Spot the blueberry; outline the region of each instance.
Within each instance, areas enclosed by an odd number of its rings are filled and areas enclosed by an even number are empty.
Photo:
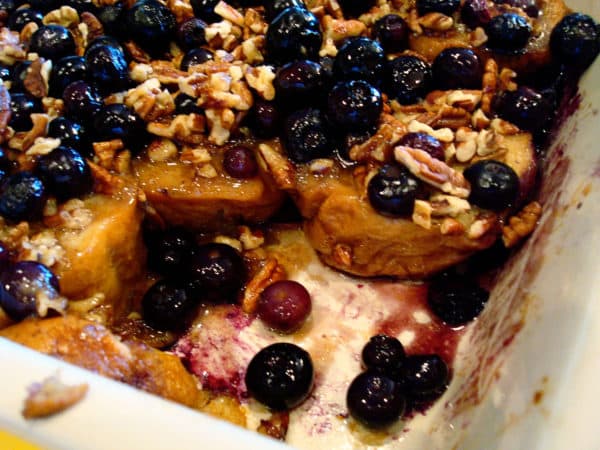
[[[223,167],[226,173],[232,177],[240,179],[246,179],[255,177],[258,172],[258,164],[253,151],[245,145],[234,145],[226,150],[224,154]]]
[[[147,324],[156,329],[166,331],[179,331],[184,329],[192,318],[194,312],[197,304],[190,296],[185,288],[177,282],[170,280],[162,280],[157,282],[148,289],[143,298],[141,306],[143,319]]]
[[[69,84],[65,89],[62,96],[67,113],[76,120],[85,122],[91,120],[100,109],[102,105],[102,99],[96,87],[84,81],[76,81]]]
[[[303,8],[295,7],[289,7],[276,16],[269,25],[266,35],[266,48],[268,57],[273,61],[281,63],[301,59],[316,60],[322,43],[322,35],[318,19],[310,12]]]
[[[256,99],[250,112],[248,118],[250,126],[255,135],[261,138],[272,138],[279,134],[281,123],[281,118],[275,103],[260,99]]]
[[[270,0],[265,2],[266,16],[267,20],[271,21],[280,13],[287,8],[292,7],[297,7],[302,9],[306,9],[305,3],[301,0]]]
[[[137,114],[137,113],[123,104],[119,103],[102,106],[94,118],[94,127],[97,137],[101,140],[121,139],[129,146],[139,147],[140,139],[145,136],[145,123]]]
[[[56,196],[59,201],[63,201],[77,197],[81,197],[91,192],[94,182],[90,169],[87,163],[77,151],[72,148],[64,146],[59,146],[47,154],[40,156],[37,162],[36,172],[45,183],[49,191]]]
[[[210,243],[199,246],[192,258],[188,270],[188,288],[193,295],[200,296],[205,300],[215,302],[234,302],[239,290],[244,284],[246,272],[244,261],[238,251],[229,245],[218,243]]]
[[[178,42],[184,50],[190,50],[206,43],[205,34],[206,23],[200,19],[196,18],[190,18],[181,23],[177,29],[176,35]]]
[[[174,104],[175,102],[176,111],[175,109],[176,114],[193,114],[191,113],[199,114],[203,114],[203,109],[197,105],[197,99],[182,93],[179,93],[175,99]]]
[[[306,399],[312,390],[314,379],[314,370],[312,361],[310,356],[306,351],[294,344],[288,343],[276,343],[262,349],[253,357],[248,366],[245,377],[245,383],[249,393],[257,400],[273,410],[286,410],[296,407]]]
[[[7,81],[11,80],[12,76],[12,67],[0,63],[0,79],[3,81]]]
[[[88,57],[87,56],[89,52],[95,51],[96,47],[102,47],[107,46],[112,47],[121,53],[125,54],[125,50],[118,40],[112,36],[106,35],[101,35],[96,37],[90,42],[88,44],[84,53],[84,57]]]
[[[460,0],[417,0],[416,5],[418,13],[422,16],[429,13],[434,12],[438,12],[450,16],[457,10],[460,5]]]
[[[487,0],[466,0],[461,10],[461,19],[467,26],[473,29],[481,26],[485,26],[491,19],[491,12],[487,2]]]
[[[147,241],[147,252],[148,267],[164,276],[175,277],[179,276],[184,272],[188,270],[190,261],[192,256],[195,252],[196,244],[193,234],[186,230],[181,228],[170,228],[157,235],[153,233]]]
[[[9,172],[15,166],[15,162],[12,161],[9,156],[7,151],[0,147],[0,169],[4,172]]]
[[[522,129],[537,134],[542,133],[545,129],[554,113],[551,101],[533,89],[521,85],[516,91],[503,91],[494,98],[493,107],[497,115],[506,120],[513,123]]]
[[[62,95],[66,87],[72,82],[80,80],[87,80],[88,76],[86,61],[83,57],[77,56],[67,56],[60,59],[53,64],[50,79],[50,88],[49,92],[52,97],[60,98]]]
[[[328,116],[334,124],[339,126],[345,130],[366,130],[377,124],[383,107],[383,103],[381,95],[379,91],[365,81],[355,80],[350,81],[344,81],[335,85],[328,95]]]
[[[350,414],[355,420],[370,428],[381,428],[392,424],[398,420],[404,413],[406,406],[406,398],[401,388],[400,384],[383,374],[374,372],[367,371],[357,376],[351,383],[348,389],[346,399],[347,406]]]
[[[19,92],[24,93],[27,91],[25,87],[24,82],[28,74],[29,69],[32,63],[31,61],[26,60],[21,62],[17,63],[13,66],[11,80],[11,87],[10,89],[11,93],[17,93]]]
[[[369,200],[372,207],[378,212],[383,215],[394,217],[408,216],[412,214],[415,200],[421,196],[422,190],[421,184],[408,170],[403,167],[395,165],[388,165],[381,168],[376,175],[372,177],[368,184],[367,191]]]
[[[27,171],[23,171],[14,174],[4,181],[0,187],[0,214],[6,219],[12,222],[31,221],[41,218],[46,201],[46,190],[43,182],[38,177]]]
[[[113,92],[125,89],[130,83],[128,65],[123,52],[113,46],[103,45],[97,45],[86,51],[85,56],[86,64],[89,70],[91,80],[96,83],[105,92]]]
[[[58,296],[59,284],[56,277],[48,267],[40,263],[32,261],[21,261],[11,265],[0,274],[0,305],[9,317],[14,320],[19,321],[32,314],[36,311],[37,298],[39,294],[44,294],[49,298],[55,298]]]
[[[42,113],[42,107],[41,103],[38,99],[23,93],[12,93],[10,100],[11,115],[9,125],[16,131],[25,131],[31,129],[33,125],[30,116],[33,113]]]
[[[447,388],[449,377],[449,368],[443,359],[434,353],[429,355],[412,355],[407,357],[404,361],[402,368],[403,386],[407,395],[412,398],[420,400],[432,400],[440,396]]]
[[[208,23],[220,22],[223,18],[213,11],[215,7],[218,4],[219,0],[190,0],[191,5],[195,16]]]
[[[74,148],[76,150],[81,154],[87,156],[91,156],[90,148],[90,144],[84,128],[81,124],[70,119],[61,116],[53,119],[48,126],[48,137],[59,138],[61,141],[61,145]]]
[[[369,11],[375,4],[375,0],[339,0],[339,3],[342,9],[345,18],[352,17],[357,17]]]
[[[499,161],[491,160],[484,160],[475,163],[467,168],[464,172],[464,176],[471,184],[471,192],[469,198],[470,202],[482,208],[500,211],[513,206],[518,196],[520,184],[519,177],[511,167]]]
[[[410,31],[407,23],[403,18],[396,14],[388,14],[377,20],[373,26],[373,38],[378,41],[386,52],[399,52],[405,50],[408,46],[408,39]]]
[[[122,2],[117,2],[112,5],[105,6],[99,10],[97,17],[103,25],[104,32],[110,35],[118,37],[124,37],[126,33],[126,26],[124,25],[125,19],[125,9]]]
[[[287,154],[294,162],[303,163],[310,161],[316,158],[325,157],[329,156],[333,151],[331,139],[330,140],[331,132],[323,114],[320,110],[309,108],[296,111],[286,118],[283,128],[283,138],[284,144]]]
[[[315,62],[307,60],[300,60],[287,63],[278,70],[273,84],[276,91],[276,97],[279,103],[289,108],[294,107],[300,107],[312,103],[319,99],[323,86],[323,78],[321,66]]]
[[[339,49],[334,61],[334,74],[337,79],[351,80],[352,79],[366,81],[376,87],[380,87],[385,71],[385,67],[386,63],[384,50],[377,42],[365,37],[353,37],[345,40]]]
[[[432,68],[435,86],[440,89],[445,90],[468,89],[481,89],[483,73],[483,65],[480,59],[474,51],[468,48],[452,47],[444,50],[438,54],[433,63]]]
[[[4,272],[9,266],[11,262],[11,252],[8,248],[4,243],[0,242],[0,273]],[[0,302],[2,301],[0,295]]]
[[[489,298],[489,292],[482,288],[472,279],[465,277],[452,277],[446,276],[432,282],[429,287],[427,300],[431,311],[444,322],[451,327],[455,327],[464,325],[478,316],[482,311]]]
[[[12,12],[14,11],[17,5],[15,1],[16,0],[0,0],[0,16],[9,17]]]
[[[488,38],[486,45],[492,50],[498,52],[517,52],[523,50],[527,44],[531,35],[532,30],[527,20],[523,17],[515,13],[505,13],[494,17],[489,21],[485,28]]]
[[[67,0],[66,5],[73,8],[80,14],[83,12],[90,12],[95,14],[97,12],[97,8],[92,0]]]
[[[566,15],[553,30],[551,35],[550,46],[553,57],[561,61],[574,66],[583,71],[592,63],[600,51],[600,29],[598,25],[590,16],[578,13]]]
[[[200,47],[189,50],[184,56],[181,61],[180,65],[180,69],[184,71],[188,71],[190,66],[202,64],[210,60],[214,59],[213,53],[209,50],[205,48]]]
[[[444,147],[440,141],[427,133],[417,132],[405,134],[400,140],[397,145],[400,145],[422,150],[426,152],[434,158],[443,161],[445,160],[445,156]]]
[[[303,285],[293,280],[280,280],[271,284],[263,290],[258,301],[257,314],[266,325],[277,331],[284,333],[290,333],[296,330],[302,326],[310,314],[312,306],[311,298],[309,293]]]
[[[23,29],[25,25],[31,22],[36,23],[40,28],[43,24],[43,17],[42,13],[36,10],[28,8],[22,8],[14,11],[10,16],[7,21],[7,25],[10,30],[19,32]]]
[[[75,53],[75,42],[73,36],[67,28],[59,25],[45,25],[36,30],[31,37],[29,47],[29,52],[34,52],[45,59],[57,60],[65,56],[71,55]]]
[[[156,0],[138,0],[126,13],[126,23],[129,36],[146,51],[152,54],[160,54],[168,49],[169,43],[176,26],[176,19],[172,12],[164,5]]]
[[[403,364],[405,357],[405,353],[404,348],[398,339],[394,337],[386,335],[377,335],[370,338],[369,342],[363,347],[361,356],[363,364],[368,370],[384,374],[393,379],[397,379],[400,374],[400,370]]]
[[[390,62],[386,79],[386,91],[392,99],[396,100],[403,105],[415,103],[422,98],[431,90],[432,78],[431,66],[425,61],[415,56],[409,55],[404,55],[395,58]]]

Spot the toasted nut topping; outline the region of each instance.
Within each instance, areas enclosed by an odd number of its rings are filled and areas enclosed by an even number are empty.
[[[33,236],[29,239],[23,240],[18,257],[18,261],[37,261],[51,268],[53,266],[58,262],[63,259],[65,255],[65,251],[59,243],[52,230],[46,230]]]
[[[451,218],[444,218],[442,222],[440,227],[440,231],[442,235],[459,235],[464,234],[465,228],[460,222],[455,219]]]
[[[202,164],[210,162],[212,159],[212,157],[207,149],[202,147],[198,148],[194,148],[187,146],[185,146],[182,151],[180,157],[180,161],[196,164]]]
[[[478,109],[473,113],[471,123],[474,128],[480,130],[487,128],[490,125],[491,121],[481,109]]]
[[[263,245],[265,241],[263,233],[260,231],[253,232],[249,227],[245,226],[239,226],[238,229],[240,233],[239,239],[242,244],[244,250],[253,250],[258,248]]]
[[[484,70],[484,74],[482,79],[483,93],[481,101],[481,109],[486,114],[491,114],[491,106],[493,98],[498,88],[498,65],[492,58],[487,60]]]
[[[438,12],[431,12],[419,18],[419,24],[424,28],[430,29],[436,31],[446,31],[454,26],[454,20],[450,17]]]
[[[339,243],[336,243],[334,247],[332,256],[335,262],[340,265],[348,267],[352,265],[353,256],[352,252],[352,248],[348,245]]]
[[[174,158],[177,154],[178,150],[176,145],[171,139],[155,139],[147,148],[147,154],[149,159],[154,162],[160,162],[169,160]]]
[[[323,174],[327,173],[332,169],[334,165],[334,161],[331,159],[322,158],[316,159],[311,161],[309,168],[310,172],[314,174]]]
[[[420,122],[416,120],[412,120],[408,125],[408,132],[421,132],[429,134],[437,139],[442,142],[452,142],[454,139],[454,134],[451,129],[447,128],[443,128],[435,130],[427,124]]]
[[[471,209],[471,206],[467,200],[453,196],[441,194],[436,194],[430,198],[430,202],[432,209],[432,215],[437,216],[448,216],[455,217]]]
[[[212,164],[208,163],[203,163],[205,164],[200,164],[196,165],[195,175],[198,177],[203,178],[214,178],[218,176],[218,174],[215,168]]]
[[[258,272],[247,284],[244,293],[242,301],[242,310],[247,313],[252,313],[256,312],[260,295],[264,289],[276,281],[285,279],[286,275],[285,270],[279,263],[277,259],[273,257],[269,257],[262,268]]]
[[[83,384],[72,386],[66,385],[60,381],[56,375],[46,379],[40,383],[34,383],[28,387],[28,395],[26,399],[22,413],[24,418],[29,419],[45,417],[50,416],[65,410],[82,400],[88,390],[88,384]]]
[[[514,80],[517,76],[516,72],[508,68],[502,68],[499,76],[500,86],[500,90],[504,90],[513,91],[517,90],[517,85]]]
[[[501,135],[512,135],[517,134],[521,131],[517,126],[511,123],[499,118],[494,118],[491,122],[490,127],[493,131]]]
[[[57,138],[38,137],[34,141],[33,145],[26,151],[26,155],[31,156],[40,155],[44,155],[49,153],[56,148],[60,146],[61,140]]]
[[[224,19],[239,26],[244,26],[244,16],[236,9],[231,6],[227,3],[221,0],[217,4],[213,11]]]
[[[60,25],[64,27],[69,28],[73,25],[80,24],[79,15],[75,9],[69,6],[61,6],[61,8],[50,11],[43,19],[43,25],[55,24]]]
[[[469,40],[472,46],[474,47],[478,47],[486,43],[488,39],[488,37],[485,31],[482,27],[478,27],[473,30],[473,31],[469,33]]]
[[[523,239],[532,233],[537,224],[542,212],[542,208],[540,204],[534,201],[525,206],[519,213],[509,218],[508,225],[504,226],[502,230],[502,238],[505,246],[508,248],[514,247],[516,245]]]
[[[476,220],[472,223],[468,230],[467,235],[470,239],[478,239],[493,229],[496,225],[496,217],[484,217],[484,218]]]
[[[93,143],[93,148],[94,152],[98,159],[99,164],[106,169],[111,169],[117,152],[124,148],[124,142],[120,139],[113,139],[115,140],[98,142]]]
[[[457,91],[452,91],[447,95],[446,100],[447,104],[452,106],[459,107],[471,112],[474,111],[477,106],[480,102],[482,97],[482,92],[479,90],[455,90]]]
[[[258,148],[260,155],[264,161],[270,174],[272,175],[275,182],[280,189],[289,190],[295,188],[296,184],[295,173],[294,167],[284,155],[269,145],[261,143]]]
[[[432,222],[431,221],[431,217],[433,209],[430,203],[426,201],[420,200],[415,200],[414,208],[412,216],[412,221],[416,224],[428,230],[431,229]]]
[[[0,28],[0,62],[9,65],[14,65],[18,61],[26,59],[26,53],[21,42],[20,42],[18,33],[11,31],[6,27]]]
[[[10,148],[17,150],[25,151],[31,147],[37,138],[46,136],[49,119],[46,114],[34,113],[30,115],[33,123],[31,130],[24,132],[18,132],[10,139],[8,144]]]

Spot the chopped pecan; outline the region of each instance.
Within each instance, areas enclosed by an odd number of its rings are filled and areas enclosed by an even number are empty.
[[[524,238],[531,234],[537,225],[537,224],[542,212],[542,208],[540,204],[534,201],[525,206],[525,207],[514,216],[510,217],[507,225],[502,228],[502,238],[504,245],[508,248],[514,247],[516,245]]]
[[[432,206],[429,202],[422,200],[415,200],[414,207],[412,215],[412,221],[416,224],[426,229],[431,229],[432,223],[431,218],[433,210]]]
[[[33,124],[32,128],[26,132],[17,132],[9,141],[9,147],[18,150],[25,151],[30,148],[38,137],[43,137],[46,135],[49,119],[47,114],[33,113],[31,116],[31,120]]]
[[[412,120],[408,125],[408,132],[422,132],[430,135],[442,142],[452,142],[454,139],[454,134],[451,129],[447,128],[434,129],[430,126],[417,120]]]
[[[365,24],[358,20],[352,20],[336,19],[331,16],[327,15],[322,19],[322,24],[324,31],[324,37],[331,40],[333,43],[339,42],[346,38],[350,37],[361,36],[366,32],[366,28]]]
[[[488,39],[488,37],[485,31],[482,27],[476,27],[474,30],[469,33],[469,41],[473,47],[478,47],[486,43]]]
[[[186,20],[194,17],[194,12],[189,0],[167,0],[167,7],[172,11],[176,18],[178,23],[182,23]]]
[[[99,165],[106,169],[111,169],[113,165],[113,162],[118,151],[122,150],[124,147],[124,142],[120,139],[114,139],[114,140],[98,142],[93,143],[93,149],[95,154],[98,159]]]
[[[283,441],[286,437],[289,424],[289,412],[285,411],[281,412],[277,412],[273,413],[269,419],[261,419],[260,424],[257,430],[260,433],[268,436],[275,439]]]
[[[508,68],[504,67],[501,71],[499,75],[499,86],[500,90],[515,91],[518,87],[516,82],[514,80],[517,76],[516,72]]]
[[[454,20],[450,17],[444,14],[437,12],[432,12],[420,17],[418,22],[421,27],[432,30],[437,31],[446,31],[450,29],[454,26]]]
[[[33,96],[37,98],[42,98],[46,96],[48,92],[48,86],[42,75],[42,70],[43,58],[36,58],[31,64],[26,73],[25,79],[23,80],[23,84],[26,90]]]
[[[272,67],[268,66],[260,66],[256,67],[248,66],[245,71],[244,75],[245,79],[249,86],[257,92],[260,96],[266,100],[273,100],[275,96],[275,89],[273,85],[273,81],[275,78],[275,73]]]
[[[244,17],[238,10],[222,0],[220,0],[214,8],[214,12],[220,16],[224,19],[239,26],[244,26]]]
[[[453,218],[444,218],[440,226],[440,231],[442,235],[460,235],[464,233],[465,229],[464,225],[457,220]]]
[[[71,26],[79,24],[80,20],[77,10],[69,6],[64,5],[57,9],[55,9],[46,14],[43,19],[43,24],[46,25],[51,24],[55,24],[60,25],[69,29]]]
[[[362,162],[372,160],[383,162],[387,161],[391,158],[393,147],[407,132],[407,128],[401,121],[390,115],[384,114],[381,118],[382,123],[375,134],[364,142],[352,146],[349,152],[349,156],[353,160]]]
[[[81,12],[80,18],[83,23],[87,25],[88,32],[87,39],[89,43],[94,39],[104,34],[104,30],[102,24],[95,15],[87,11]]]
[[[167,161],[175,157],[178,151],[177,147],[173,141],[165,138],[156,139],[151,142],[147,148],[147,152],[148,158],[152,161],[156,162],[163,161]]]
[[[11,66],[15,64],[15,62],[26,59],[27,55],[20,40],[19,34],[10,30],[6,27],[0,28],[0,62]]]
[[[110,195],[114,194],[123,187],[124,183],[122,179],[117,176],[113,175],[106,169],[88,160],[88,164],[95,180],[95,184],[94,188],[95,192]]]
[[[351,267],[353,259],[353,254],[352,247],[346,244],[336,243],[333,249],[332,256],[334,261],[338,264],[342,266]]]
[[[242,302],[242,309],[247,313],[255,313],[260,295],[264,289],[274,282],[285,278],[286,276],[285,269],[279,263],[277,259],[273,257],[269,257],[265,262],[256,275],[248,282],[244,291]]]
[[[476,240],[480,238],[497,227],[498,223],[495,215],[493,216],[486,216],[476,220],[471,224],[467,232],[468,238]]]
[[[267,167],[268,171],[273,177],[278,187],[281,189],[287,190],[294,189],[296,185],[295,172],[294,167],[282,153],[271,146],[263,143],[261,143],[258,148],[259,154]]]
[[[31,37],[39,28],[38,24],[34,22],[30,22],[25,25],[21,31],[19,36],[22,44],[27,44],[30,42]]]
[[[194,164],[202,164],[210,162],[213,158],[207,148],[201,147],[197,148],[193,148],[185,145],[180,155],[180,159],[182,162],[186,162]]]
[[[56,414],[65,410],[82,400],[88,390],[88,384],[83,384],[70,386],[62,383],[55,374],[39,383],[34,383],[28,387],[28,394],[25,401],[22,413],[24,418],[29,419],[47,417]]]
[[[133,59],[135,61],[139,63],[150,63],[151,59],[149,55],[140,47],[133,41],[128,41],[123,44]]]
[[[147,130],[152,134],[162,137],[173,139],[190,144],[199,144],[206,141],[206,137],[204,134],[206,127],[205,119],[203,115],[193,113],[188,115],[178,115],[168,122],[152,122],[147,125]]]
[[[441,216],[448,216],[455,217],[471,209],[471,206],[467,200],[453,196],[441,194],[436,194],[430,198],[430,202],[432,209],[432,215],[440,217]]]
[[[27,149],[26,154],[30,156],[40,155],[44,155],[49,153],[56,148],[61,145],[61,140],[57,138],[37,137],[32,145]]]
[[[481,108],[484,113],[487,114],[491,113],[491,106],[493,98],[498,88],[498,64],[491,58],[485,63],[484,74],[482,80],[482,84],[483,88],[482,91]]]
[[[151,78],[134,88],[129,90],[125,97],[125,104],[135,110],[138,115],[146,121],[154,121],[164,116],[169,115],[175,110],[174,100],[168,90],[161,90],[160,81],[156,78]]]

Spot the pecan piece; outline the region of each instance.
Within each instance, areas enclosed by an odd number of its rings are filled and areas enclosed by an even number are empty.
[[[254,313],[257,309],[259,297],[263,290],[276,281],[284,279],[286,275],[285,270],[279,263],[276,258],[272,257],[267,259],[263,267],[258,272],[249,282],[246,286],[242,301],[242,309],[247,313]]]
[[[502,230],[502,239],[506,248],[511,248],[533,232],[537,224],[542,212],[542,208],[540,204],[534,201],[525,206],[521,211],[514,216],[510,217],[508,225],[504,226]]]

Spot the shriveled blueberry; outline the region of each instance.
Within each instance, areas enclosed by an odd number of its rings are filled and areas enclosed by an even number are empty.
[[[346,18],[353,17],[357,17],[365,13],[371,9],[375,4],[375,0],[339,0],[339,3]]]
[[[13,66],[11,80],[11,87],[10,89],[11,93],[16,93],[20,92],[25,94],[27,91],[24,85],[25,78],[26,78],[30,67],[32,62],[27,60],[17,63]]]
[[[457,10],[460,5],[460,0],[417,0],[416,3],[418,13],[422,16],[429,13],[434,12],[438,12],[447,15],[451,15]]]
[[[149,268],[165,276],[172,277],[178,277],[188,270],[192,256],[195,252],[197,246],[193,234],[182,228],[177,227],[168,229],[158,234],[152,234],[146,243],[148,252],[147,259]]]
[[[60,116],[51,121],[48,126],[48,137],[59,138],[61,141],[61,145],[74,148],[76,150],[81,154],[85,156],[90,156],[90,144],[84,128],[81,124],[70,119]]]
[[[206,23],[200,19],[194,17],[186,20],[178,26],[176,34],[178,42],[184,50],[190,50],[206,43],[205,34]]]
[[[464,172],[464,176],[471,183],[471,192],[469,196],[469,202],[482,208],[500,211],[509,207],[513,206],[518,196],[520,184],[519,177],[511,167],[499,161],[493,160],[484,160],[475,163],[467,168]]]
[[[427,355],[413,355],[409,356],[405,359],[402,367],[403,381],[403,386],[406,393],[410,398],[418,400],[432,400],[440,396],[446,390],[449,379],[449,369],[446,363],[439,355],[433,354]]]
[[[36,30],[31,37],[29,47],[29,52],[34,52],[45,59],[57,60],[65,56],[71,55],[75,53],[75,42],[73,37],[69,30],[63,26],[51,24],[52,25],[45,25]]]
[[[400,374],[401,367],[406,356],[403,346],[399,340],[393,336],[383,335],[377,335],[370,338],[369,342],[363,347],[362,354],[362,364],[369,370],[384,374],[393,379],[397,379]]]
[[[130,81],[129,74],[128,65],[123,52],[113,46],[105,45],[99,45],[87,50],[85,56],[86,64],[89,70],[92,81],[96,83],[103,91],[108,93],[122,90],[127,87]]]
[[[28,23],[32,22],[36,23],[39,27],[43,25],[43,16],[41,12],[37,10],[29,8],[21,8],[14,11],[8,18],[7,25],[10,30],[20,32]]]
[[[126,13],[126,21],[128,34],[133,40],[145,50],[152,54],[159,54],[167,50],[176,26],[176,19],[172,12],[163,4],[156,0],[138,0]]]
[[[256,136],[263,138],[272,138],[280,133],[281,119],[278,109],[274,103],[261,99],[256,99],[249,115],[249,125]]]
[[[399,384],[384,374],[368,371],[357,376],[350,385],[347,392],[346,401],[350,415],[359,422],[368,427],[377,429],[391,425],[399,419],[404,413],[406,406],[406,398]]]
[[[378,41],[386,52],[399,52],[404,50],[408,47],[409,28],[407,22],[400,16],[396,14],[388,14],[377,20],[373,27],[373,38]]]
[[[36,172],[44,181],[49,191],[56,196],[59,201],[63,201],[77,197],[81,197],[91,192],[94,181],[89,167],[86,161],[75,149],[64,146],[59,146],[47,154],[40,156],[37,162]]]
[[[543,96],[535,90],[525,86],[520,86],[516,91],[504,91],[500,93],[494,98],[493,107],[497,115],[506,120],[513,123],[522,129],[537,134],[543,132],[554,112],[551,101]]]
[[[11,93],[10,103],[11,115],[9,125],[16,131],[25,131],[30,129],[33,125],[29,114],[42,112],[42,106],[40,100],[25,93]]]
[[[404,105],[415,103],[422,98],[431,90],[432,78],[431,66],[425,61],[415,56],[409,55],[404,55],[395,58],[390,62],[386,79],[386,91],[392,99],[396,99],[400,103]]]
[[[191,113],[199,114],[203,114],[203,109],[197,105],[197,99],[182,93],[179,93],[175,99],[176,114],[193,114]]]
[[[286,118],[283,129],[283,139],[285,148],[288,156],[295,162],[304,163],[316,158],[326,157],[333,152],[333,147],[331,139],[331,132],[324,116],[320,110],[309,108],[296,111]]]
[[[446,276],[432,282],[428,290],[428,303],[432,312],[444,322],[450,326],[455,327],[464,325],[478,316],[482,311],[489,298],[489,292],[482,288],[472,279],[465,276]]]
[[[403,136],[397,144],[400,145],[422,150],[427,152],[434,158],[444,161],[445,159],[444,147],[440,141],[427,133],[417,132],[412,133],[408,133]]]
[[[19,321],[36,312],[37,297],[42,294],[51,299],[58,297],[59,285],[56,277],[48,267],[40,263],[32,261],[21,261],[10,265],[0,273],[0,305],[9,317],[14,320]]]
[[[262,349],[253,357],[248,366],[245,377],[245,383],[251,396],[271,409],[276,411],[292,409],[302,403],[308,396],[312,390],[314,379],[314,369],[310,355],[306,351],[294,344],[288,343],[276,343]]]
[[[33,221],[41,218],[46,201],[46,190],[44,184],[40,178],[27,171],[15,173],[2,183],[0,187],[0,215],[12,222],[29,221]]]
[[[266,35],[266,48],[269,59],[275,62],[280,63],[301,59],[318,60],[318,52],[322,43],[322,34],[320,28],[319,22],[315,15],[303,8],[297,7],[289,7],[284,10],[275,17],[269,25]]]
[[[214,7],[218,4],[219,0],[190,0],[191,5],[195,16],[208,23],[212,23],[217,22],[222,20],[221,16],[214,12]]]
[[[370,179],[367,189],[368,196],[371,206],[378,212],[383,215],[394,217],[406,216],[412,214],[415,200],[421,196],[422,188],[420,181],[413,176],[408,170],[403,167],[396,165],[386,165],[379,170],[377,174]]]
[[[587,15],[579,13],[574,13],[563,17],[553,30],[551,35],[550,46],[553,57],[561,61],[574,66],[583,71],[592,63],[600,51],[600,28],[593,18]]]
[[[254,178],[258,172],[258,164],[253,151],[245,145],[235,145],[228,148],[224,153],[223,168],[227,174],[235,178],[242,179]]]
[[[337,79],[350,80],[364,80],[376,87],[381,86],[385,71],[385,54],[383,48],[375,41],[365,37],[353,37],[345,40],[339,49],[334,61],[334,75]]]
[[[312,103],[313,105],[321,93],[323,86],[323,76],[320,64],[309,60],[300,60],[290,62],[285,64],[278,70],[273,84],[275,88],[277,101],[288,108],[295,107],[300,107]]]
[[[67,56],[60,59],[53,64],[50,79],[50,86],[49,94],[57,99],[61,97],[65,89],[70,83],[80,80],[87,80],[88,74],[86,62],[84,58],[79,56]]]
[[[296,330],[302,326],[310,314],[312,306],[311,298],[309,293],[303,285],[293,280],[280,280],[271,284],[261,293],[258,304],[257,310],[257,314],[266,325],[277,331],[284,333],[290,333]]]
[[[265,2],[266,16],[267,20],[271,21],[280,13],[284,10],[289,7],[297,7],[305,9],[307,8],[302,0],[273,0]]]
[[[470,28],[474,29],[480,26],[485,26],[491,19],[491,12],[487,0],[466,0],[461,10],[461,19]]]
[[[97,137],[101,140],[122,139],[127,145],[138,144],[140,139],[145,135],[145,123],[137,114],[137,113],[123,104],[119,103],[102,106],[94,118],[94,127]]]
[[[489,21],[485,28],[488,38],[486,45],[492,50],[498,52],[517,52],[522,50],[527,44],[532,32],[531,26],[525,18],[518,14],[514,13],[505,13],[494,17]]]
[[[365,81],[355,80],[341,82],[335,85],[328,95],[328,116],[334,124],[339,126],[348,131],[353,130],[365,130],[370,128],[378,122],[383,106],[381,94],[378,90]]]
[[[65,89],[62,97],[68,114],[77,120],[88,121],[99,111],[102,105],[102,99],[96,87],[84,81],[76,81],[69,84]]]
[[[479,57],[473,50],[467,48],[453,47],[444,50],[438,54],[433,63],[432,68],[435,86],[440,89],[445,90],[468,89],[480,89],[482,85],[483,69],[483,65]]]
[[[212,52],[205,48],[202,47],[189,50],[184,56],[181,61],[180,65],[180,69],[186,71],[192,66],[201,64],[214,59],[214,56]]]
[[[144,321],[149,325],[157,330],[174,331],[179,331],[184,329],[189,323],[192,317],[197,304],[182,285],[175,281],[171,280],[160,280],[150,287],[142,299],[142,316]]]
[[[104,32],[110,35],[121,38],[126,34],[125,17],[125,9],[122,2],[119,1],[113,4],[105,6],[100,9],[97,16],[104,28]]]

